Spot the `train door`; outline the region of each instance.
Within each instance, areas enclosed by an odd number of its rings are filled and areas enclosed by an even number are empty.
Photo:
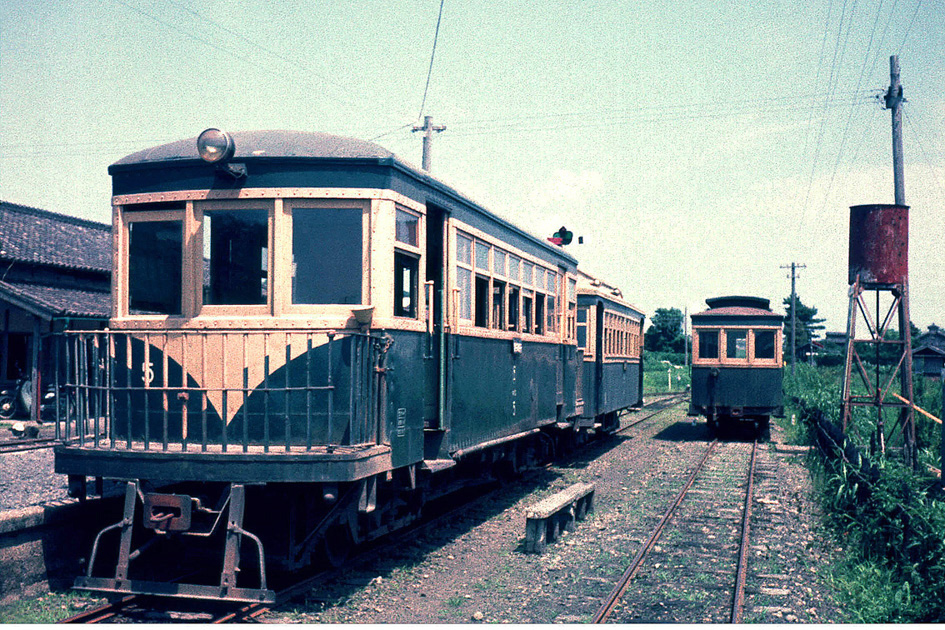
[[[426,222],[426,278],[425,297],[428,309],[427,350],[424,357],[425,389],[426,393],[424,405],[424,429],[440,431],[447,429],[447,387],[446,389],[449,355],[446,350],[445,301],[445,292],[444,288],[446,252],[445,242],[447,213],[444,209],[428,204]]]
[[[594,416],[600,415],[605,403],[603,388],[603,374],[604,368],[603,364],[605,344],[604,341],[604,305],[602,301],[598,301],[595,310],[595,358],[594,381]]]
[[[570,358],[571,346],[560,340],[567,337],[567,311],[569,307],[568,298],[566,268],[558,267],[558,287],[555,308],[550,311],[556,319],[559,337],[559,348],[556,375],[556,403],[560,420],[561,411],[564,406],[565,370]],[[564,317],[558,316],[563,313]]]

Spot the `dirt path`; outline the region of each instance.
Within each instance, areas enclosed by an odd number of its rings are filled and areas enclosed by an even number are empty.
[[[679,487],[679,480],[706,441],[704,422],[693,426],[679,406],[629,430],[628,434],[592,447],[578,459],[508,484],[432,532],[402,542],[338,573],[331,585],[266,616],[267,622],[370,623],[580,623],[589,621]],[[818,578],[818,567],[826,560],[818,534],[819,514],[810,499],[810,482],[800,454],[776,448],[779,434],[773,429],[771,444],[761,450],[763,479],[755,496],[754,510],[768,526],[753,538],[745,612],[745,621],[822,623],[843,621]],[[525,509],[542,498],[579,481],[596,483],[595,512],[540,555],[524,554]],[[711,614],[700,615],[685,606],[687,618],[676,619],[672,613],[659,616],[661,621],[720,622]],[[647,611],[627,611],[633,622],[654,620]],[[649,567],[637,579],[645,578],[646,572],[668,567]],[[665,600],[664,607],[672,608],[672,599]]]

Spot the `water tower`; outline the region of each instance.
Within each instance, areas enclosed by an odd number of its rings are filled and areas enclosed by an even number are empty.
[[[876,413],[876,425],[871,442],[874,449],[884,453],[888,441],[901,432],[906,465],[915,465],[916,447],[913,406],[913,382],[908,280],[908,206],[897,204],[854,205],[850,210],[849,253],[848,281],[850,285],[846,353],[841,409],[844,433],[849,427],[853,407],[873,407]],[[854,388],[854,369],[859,376],[862,387]],[[899,335],[888,335],[895,321]],[[861,317],[865,324],[865,330],[857,325]]]

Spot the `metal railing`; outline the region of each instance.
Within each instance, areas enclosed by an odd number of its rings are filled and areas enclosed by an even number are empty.
[[[383,398],[385,357],[390,340],[365,333],[294,330],[194,330],[65,332],[55,342],[57,407],[56,439],[82,447],[139,450],[261,451],[303,452],[382,443],[384,439],[379,400]]]

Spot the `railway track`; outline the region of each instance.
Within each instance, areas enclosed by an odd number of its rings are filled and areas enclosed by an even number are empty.
[[[58,441],[54,438],[27,438],[23,439],[12,439],[0,441],[0,454],[4,453],[19,452],[48,448],[53,447]]]
[[[274,609],[310,591],[337,573],[337,569],[320,571],[277,592],[275,604],[248,604],[241,606],[231,605],[209,604],[197,622],[214,624],[251,622]],[[188,615],[175,609],[181,605],[180,600],[161,600],[130,596],[82,612],[60,621],[59,623],[99,623],[120,620],[140,621],[144,616],[160,614],[169,605],[174,611],[174,615]],[[472,501],[467,499],[453,507],[442,509],[436,514],[392,534],[387,540],[371,545],[350,559],[354,563],[361,556],[383,553],[386,547],[394,547],[401,541],[420,535],[426,531],[435,529],[439,523],[450,520],[470,509],[475,503],[488,495],[489,490],[480,490]],[[682,393],[658,399],[644,405],[645,414],[625,424],[617,432],[622,432],[649,420],[686,399],[686,394]]]
[[[720,611],[728,611],[723,620],[733,623],[741,622],[744,602],[752,495],[757,443],[720,443],[715,439],[710,444],[674,499],[592,619],[593,623],[639,621],[641,616],[645,621],[719,621]],[[628,592],[631,581],[639,575],[632,592]],[[656,544],[667,533],[662,546]],[[653,567],[642,575],[644,567]],[[674,615],[663,619],[664,613]]]

